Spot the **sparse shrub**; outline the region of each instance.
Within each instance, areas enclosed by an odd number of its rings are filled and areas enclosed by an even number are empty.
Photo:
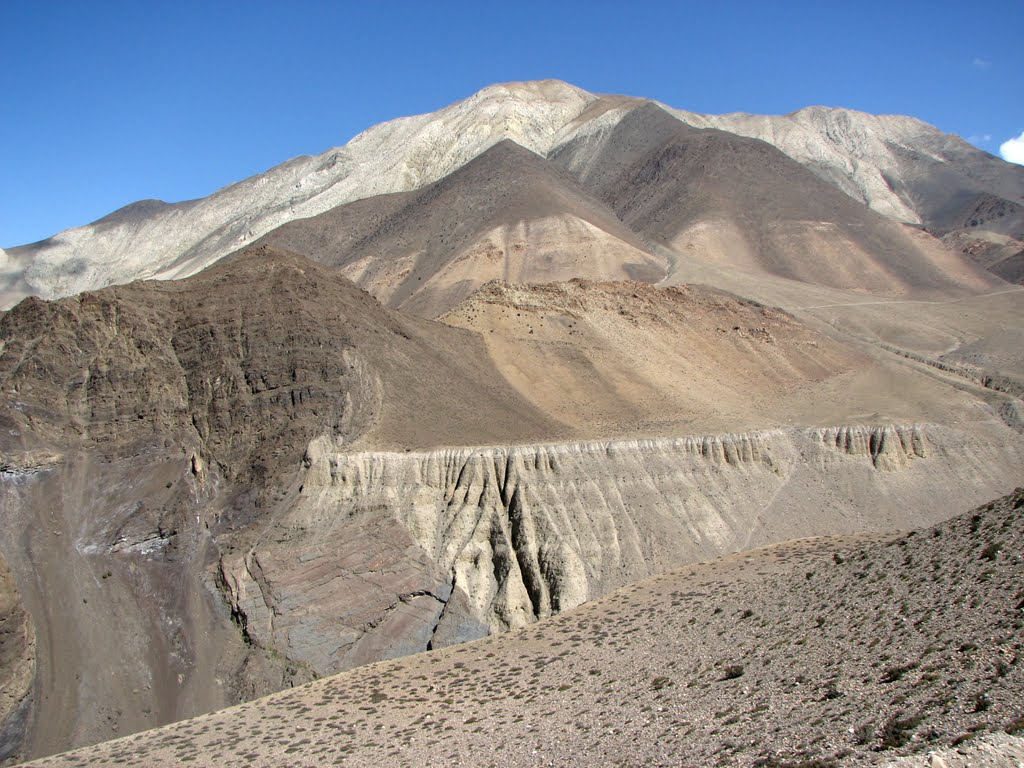
[[[822,695],[822,700],[834,700],[843,697],[843,694],[838,690],[834,684],[829,684]]]
[[[907,672],[911,671],[917,667],[916,663],[897,665],[887,668],[883,673],[880,679],[881,683],[889,683],[894,682],[902,678]]]
[[[886,721],[879,734],[880,742],[880,749],[887,749],[896,748],[904,745],[910,741],[913,731],[924,720],[924,716],[920,713],[905,717],[902,712],[898,712]]]
[[[1024,735],[1024,713],[1011,721],[1003,728],[1005,732],[1010,735]]]
[[[727,665],[724,667],[722,680],[729,680],[741,677],[744,673],[744,665],[734,664],[732,665]]]
[[[853,738],[856,743],[862,745],[867,744],[873,740],[875,731],[873,723],[867,722],[856,727],[853,734]]]
[[[999,541],[1000,542],[990,542],[982,551],[980,558],[991,561],[995,561],[997,558],[1000,551],[1003,547],[1003,542]]]
[[[837,760],[830,758],[818,758],[787,760],[777,757],[760,758],[752,764],[758,768],[833,768],[838,765]]]

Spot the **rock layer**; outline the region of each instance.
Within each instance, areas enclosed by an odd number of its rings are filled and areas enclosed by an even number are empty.
[[[1022,450],[946,428],[922,425],[799,429],[673,439],[601,441],[402,452],[347,452],[320,438],[307,449],[300,499],[245,556],[222,562],[233,609],[253,638],[325,673],[347,669],[366,657],[367,646],[390,655],[444,645],[433,640],[442,613],[463,627],[458,640],[525,625],[677,565],[796,537],[890,529],[934,523],[941,514],[929,501],[936,493],[965,504],[1014,486]],[[348,597],[366,609],[351,615],[345,607]],[[988,440],[1003,441],[1007,436],[995,427]],[[396,640],[392,622],[399,622],[406,634]]]

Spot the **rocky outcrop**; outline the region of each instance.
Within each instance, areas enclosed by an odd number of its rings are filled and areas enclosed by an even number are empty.
[[[386,515],[351,522],[332,536],[294,535],[276,545],[260,543],[245,555],[222,559],[218,572],[234,617],[249,641],[308,665],[319,676],[364,664],[469,640],[487,634],[487,628],[471,616],[463,591],[454,588],[450,576],[421,549],[397,520]]]
[[[924,525],[942,514],[928,501],[938,493],[955,500],[952,510],[1018,482],[1021,447],[1003,445],[997,427],[989,437],[931,425],[794,429],[670,439],[571,442],[535,445],[474,447],[402,452],[350,452],[322,437],[309,444],[297,503],[247,553],[221,561],[227,599],[248,635],[325,675],[376,657],[395,656],[534,622],[668,568],[755,546],[799,537]]]
[[[0,764],[24,755],[23,745],[28,718],[32,703],[32,689],[35,671],[36,635],[32,617],[25,608],[15,581],[6,563],[0,558]]]
[[[894,470],[905,467],[909,460],[927,457],[924,430],[920,427],[889,426],[878,428],[856,426],[827,428],[817,431],[825,445],[832,446],[850,455],[857,456],[868,456],[877,469]]]

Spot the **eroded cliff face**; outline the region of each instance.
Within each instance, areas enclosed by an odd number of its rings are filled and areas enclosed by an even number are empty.
[[[35,626],[31,616],[25,608],[14,578],[5,562],[0,557],[0,762],[15,760],[23,754],[25,730],[32,704],[32,687],[35,670],[35,657],[36,641]]]
[[[419,429],[437,439],[498,433],[522,440],[557,428],[498,380],[481,342],[465,331],[405,318],[385,309],[349,282],[295,255],[259,248],[188,281],[129,285],[54,302],[30,299],[0,317],[0,554],[8,563],[37,629],[36,696],[24,733],[24,755],[37,756],[149,728],[265,694],[316,675],[311,664],[295,664],[285,639],[256,645],[233,624],[216,564],[259,541],[265,527],[294,504],[294,485],[308,441],[325,433],[347,444],[371,434],[377,445],[410,444]],[[373,602],[340,579],[335,602],[374,621],[405,592],[444,593],[431,561],[399,546],[395,569],[414,574],[420,560],[427,577],[385,582]],[[403,652],[405,629],[390,623],[395,650],[365,647],[352,664]],[[385,530],[381,535],[390,548],[402,531]],[[285,603],[282,611],[292,618],[303,605]],[[411,600],[438,606],[451,600]]]
[[[368,650],[387,656],[434,647],[530,623],[667,568],[747,548],[799,537],[910,527],[936,522],[943,510],[957,510],[1015,485],[1024,453],[1012,433],[995,424],[964,430],[928,425],[784,429],[744,434],[648,440],[601,441],[448,449],[414,452],[345,452],[325,437],[313,441],[307,450],[300,494],[294,507],[251,550],[221,562],[234,612],[251,638],[313,665],[320,674],[342,670],[368,659]],[[346,600],[363,606],[360,611],[345,610]]]

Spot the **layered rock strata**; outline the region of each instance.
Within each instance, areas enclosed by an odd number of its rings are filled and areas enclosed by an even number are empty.
[[[956,502],[940,508],[955,509],[1012,486],[1019,478],[1020,447],[984,437],[942,427],[918,425],[775,430],[733,435],[445,449],[410,452],[346,452],[322,437],[309,444],[299,500],[253,549],[221,562],[228,598],[244,629],[257,642],[276,647],[326,674],[369,660],[369,649],[391,655],[438,646],[529,623],[570,608],[669,567],[797,537],[910,527],[937,522],[936,494]],[[360,611],[347,609],[345,599],[358,597]],[[403,642],[383,641],[401,629]]]

